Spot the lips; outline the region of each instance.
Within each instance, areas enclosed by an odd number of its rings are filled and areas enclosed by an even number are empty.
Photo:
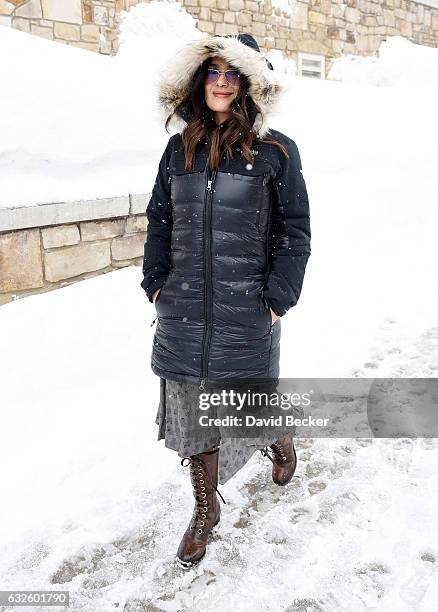
[[[232,93],[225,93],[213,92],[213,95],[216,97],[224,98],[228,97],[232,95]]]

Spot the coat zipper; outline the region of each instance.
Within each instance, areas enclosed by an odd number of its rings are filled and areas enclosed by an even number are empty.
[[[211,340],[212,324],[212,300],[213,296],[212,283],[212,258],[211,249],[212,237],[211,208],[213,188],[217,173],[217,169],[214,169],[210,179],[210,169],[207,168],[207,183],[205,193],[205,198],[204,237],[204,242],[205,246],[204,253],[204,269],[205,273],[204,288],[204,302],[205,308],[204,313],[206,325],[204,332],[201,368],[201,379],[199,387],[201,390],[205,389],[205,381],[208,373],[207,360]]]

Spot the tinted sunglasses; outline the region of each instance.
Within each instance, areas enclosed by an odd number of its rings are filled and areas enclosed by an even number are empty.
[[[230,86],[235,86],[239,85],[240,79],[240,73],[236,70],[232,70],[220,71],[216,69],[208,68],[206,76],[206,83],[210,85],[212,84],[216,84],[219,78],[219,74],[224,74],[227,82]]]

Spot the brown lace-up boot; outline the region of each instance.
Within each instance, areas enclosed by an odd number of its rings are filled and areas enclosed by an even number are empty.
[[[184,568],[189,568],[199,563],[206,553],[207,542],[212,529],[220,522],[220,504],[216,494],[216,491],[224,503],[226,503],[221,494],[217,489],[219,448],[182,459],[180,464],[184,467],[190,466],[190,474],[195,500],[195,506],[190,523],[184,534],[178,549],[176,559],[179,565]]]
[[[289,483],[295,472],[297,464],[297,459],[292,436],[286,435],[281,438],[271,445],[270,446],[273,452],[273,456],[269,455],[268,446],[261,450],[261,454],[268,457],[273,462],[272,473],[273,482],[278,485],[283,486]]]

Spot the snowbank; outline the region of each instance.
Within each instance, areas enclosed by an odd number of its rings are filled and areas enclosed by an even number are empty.
[[[169,57],[178,45],[199,35],[192,17],[175,2],[154,2],[138,6],[123,14],[120,51],[116,57],[103,56],[70,46],[37,37],[0,25],[0,56],[9,60],[0,63],[0,80],[2,84],[2,95],[0,99],[0,206],[12,206],[149,192],[154,181],[159,159],[169,136],[157,121],[153,103],[156,71]]]
[[[177,2],[154,2],[141,4],[122,14],[120,51],[116,57],[101,56],[78,48],[40,38],[0,25],[0,56],[9,60],[0,63],[2,94],[0,100],[0,206],[6,207],[149,192],[155,179],[159,159],[168,138],[155,109],[154,95],[157,72],[182,44],[204,35],[197,30],[195,21]],[[330,74],[331,79],[355,85],[339,89],[338,83],[295,77],[296,66],[273,50],[270,56],[276,68],[284,75],[290,90],[284,100],[283,109],[272,125],[294,138],[302,148],[304,164],[307,170],[318,171],[320,154],[338,167],[359,161],[356,156],[372,150],[361,138],[382,140],[385,150],[391,139],[400,137],[405,116],[418,106],[415,88],[436,86],[438,50],[419,46],[395,36],[381,45],[381,58],[344,58],[337,61]],[[424,122],[435,122],[435,109],[426,95],[420,105],[418,130],[422,130]],[[383,100],[380,84],[393,85]],[[403,98],[397,86],[411,84],[411,91],[403,90]],[[342,129],[349,121],[351,130]]]
[[[432,47],[419,45],[401,36],[392,36],[383,41],[380,45],[378,55],[369,56],[345,55],[335,59],[328,74],[328,79],[352,83],[361,83],[379,86],[389,86],[430,88],[435,91],[435,96],[438,89],[438,50]]]

